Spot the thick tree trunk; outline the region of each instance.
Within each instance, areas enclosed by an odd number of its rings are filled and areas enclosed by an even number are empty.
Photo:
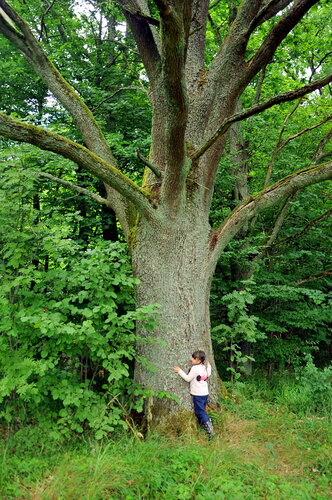
[[[204,350],[213,367],[213,375],[210,379],[210,400],[215,403],[217,398],[217,376],[213,359],[210,332],[209,297],[213,271],[209,258],[210,227],[207,222],[201,222],[193,217],[192,220],[185,219],[173,226],[169,226],[167,231],[159,231],[143,223],[137,230],[132,249],[134,272],[141,281],[137,294],[138,306],[154,303],[161,304],[158,326],[152,334],[140,327],[139,332],[143,337],[154,337],[163,343],[142,343],[139,347],[139,353],[147,359],[154,367],[154,372],[147,370],[141,362],[137,363],[135,377],[137,382],[155,391],[166,391],[178,397],[180,408],[189,409],[191,404],[188,385],[171,369],[175,364],[186,370],[191,366],[190,360],[192,352],[198,349]],[[155,415],[160,414],[160,408],[165,408],[165,400],[160,405],[155,397],[154,405]],[[168,411],[178,409],[178,405],[168,405]]]

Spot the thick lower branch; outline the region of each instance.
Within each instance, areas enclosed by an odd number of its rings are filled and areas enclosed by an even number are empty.
[[[196,150],[191,156],[193,161],[197,161],[220,137],[225,134],[232,124],[246,119],[247,118],[260,113],[278,104],[294,100],[299,98],[313,91],[323,87],[332,81],[332,73],[323,78],[305,86],[295,90],[275,96],[266,101],[234,115],[226,119],[207,141]]]
[[[332,162],[328,162],[317,166],[311,166],[308,168],[290,175],[282,179],[270,187],[264,190],[256,195],[245,200],[234,210],[220,227],[212,232],[210,245],[212,261],[217,261],[222,251],[235,235],[242,229],[243,225],[271,206],[275,206],[305,187],[320,182],[332,179]]]
[[[13,26],[10,30],[3,21],[0,12],[0,30],[24,55],[37,74],[43,80],[47,87],[65,108],[73,118],[81,133],[88,148],[90,149],[107,161],[115,165],[115,160],[109,147],[92,113],[76,92],[65,79],[49,59],[39,43],[38,43],[29,27],[25,22],[4,0],[0,0],[0,5],[20,31],[19,33]]]
[[[0,134],[6,138],[21,142],[26,142],[37,146],[45,150],[51,151],[71,160],[76,163],[107,184],[108,184],[134,204],[139,211],[147,217],[151,219],[155,219],[155,213],[146,195],[145,191],[123,174],[114,166],[101,158],[86,148],[66,138],[36,126],[27,124],[13,119],[6,115],[0,113]]]

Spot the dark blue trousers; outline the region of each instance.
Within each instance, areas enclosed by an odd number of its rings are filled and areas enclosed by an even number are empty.
[[[192,395],[195,414],[200,424],[204,424],[210,420],[208,415],[206,411],[206,407],[208,398],[208,395],[200,396],[198,396]]]

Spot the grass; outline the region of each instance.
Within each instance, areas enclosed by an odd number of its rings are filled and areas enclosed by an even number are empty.
[[[65,442],[60,434],[45,427],[24,428],[9,439],[2,442],[2,499],[60,500],[64,499],[109,500],[162,499],[169,500],[255,500],[259,499],[270,500],[278,499],[293,500],[323,500],[332,498],[331,481],[332,459],[331,451],[332,437],[331,423],[327,415],[297,415],[274,403],[267,402],[257,395],[246,397],[241,387],[237,397],[226,399],[223,412],[213,414],[217,435],[213,442],[207,442],[204,435],[199,432],[178,437],[151,435],[143,441],[138,441],[131,433],[103,442],[85,440]]]

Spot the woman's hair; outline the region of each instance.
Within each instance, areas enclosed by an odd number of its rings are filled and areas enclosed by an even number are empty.
[[[197,359],[198,359],[202,362],[200,363],[204,363],[206,356],[204,351],[198,350],[192,354],[192,358]]]

